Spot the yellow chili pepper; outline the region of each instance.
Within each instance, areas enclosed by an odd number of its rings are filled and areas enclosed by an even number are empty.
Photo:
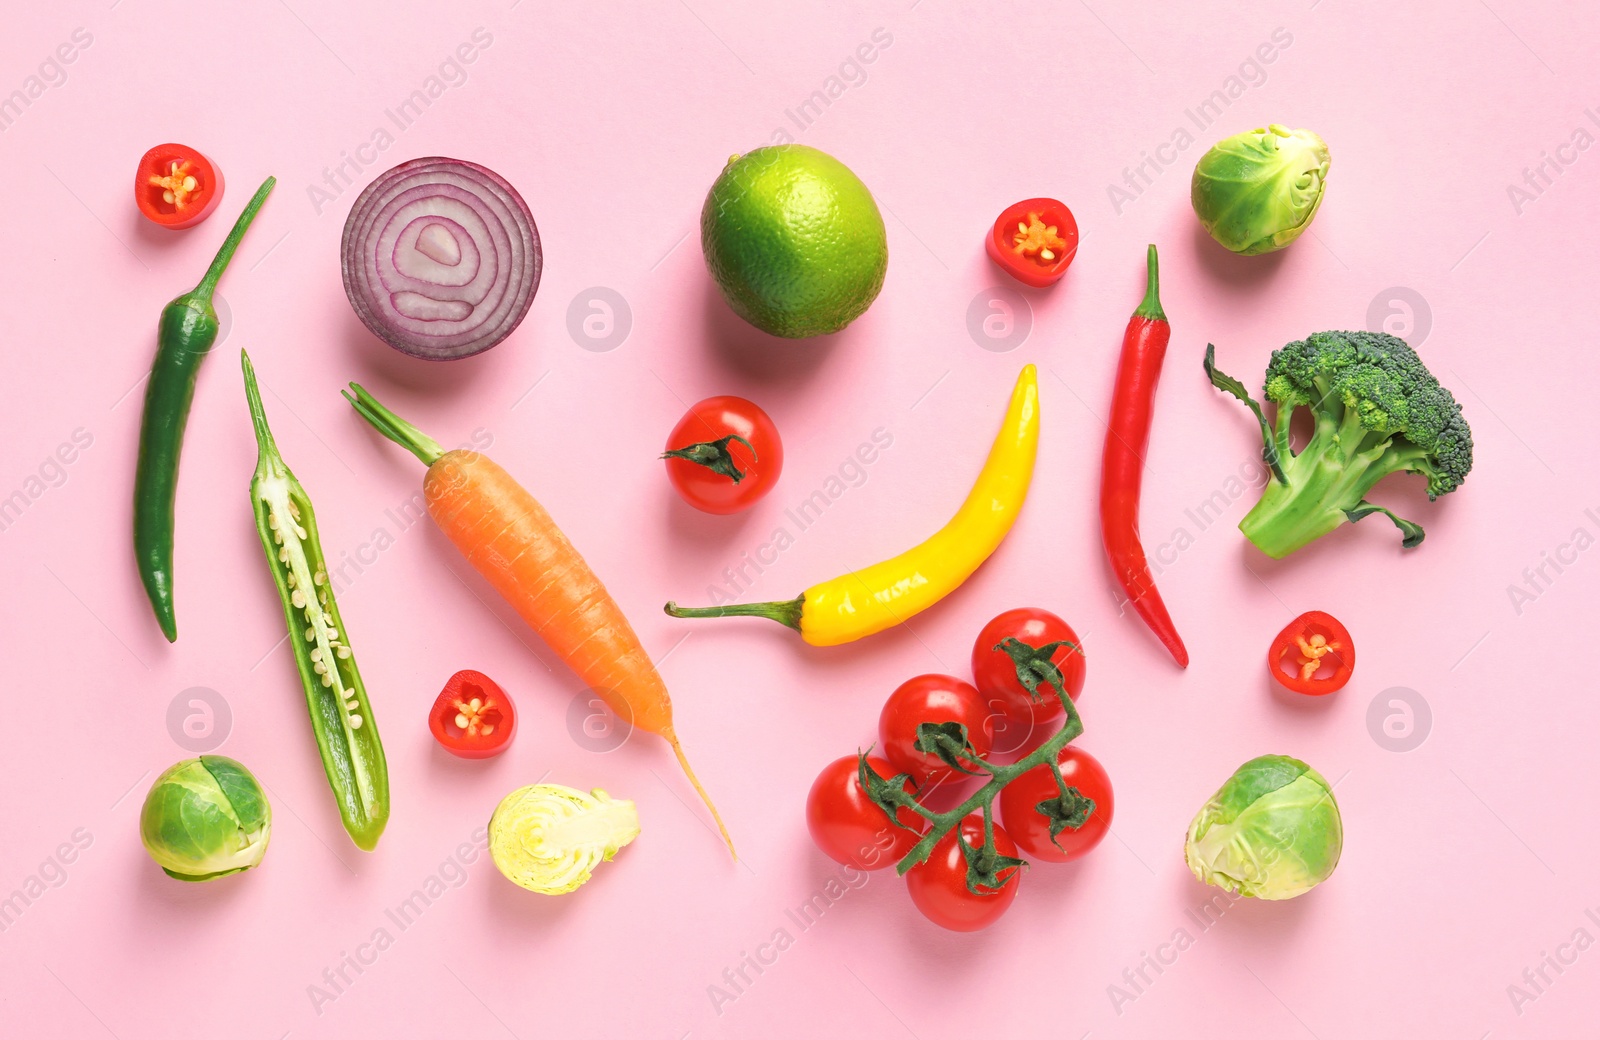
[[[759,616],[776,621],[796,630],[811,645],[828,646],[854,641],[902,623],[952,593],[995,551],[1011,528],[1027,496],[1036,457],[1039,423],[1036,367],[1025,365],[1017,380],[1004,421],[973,488],[953,518],[926,541],[893,558],[812,586],[794,600],[693,608],[667,603],[664,610],[673,617]]]

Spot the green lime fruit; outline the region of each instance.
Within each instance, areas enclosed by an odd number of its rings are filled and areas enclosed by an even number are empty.
[[[859,317],[879,294],[887,269],[887,243],[884,223],[869,190],[845,165],[823,152],[802,144],[767,146],[731,158],[707,195],[701,216],[702,247],[710,273],[733,311],[756,327],[777,337],[800,338],[837,332]]]

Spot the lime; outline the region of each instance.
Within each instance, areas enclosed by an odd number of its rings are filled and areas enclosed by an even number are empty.
[[[887,246],[884,222],[868,189],[846,166],[820,150],[796,143],[759,148],[731,158],[709,191],[701,215],[702,248],[710,272],[733,311],[758,328],[775,336],[798,338],[837,332],[863,313],[880,292],[887,268]]]

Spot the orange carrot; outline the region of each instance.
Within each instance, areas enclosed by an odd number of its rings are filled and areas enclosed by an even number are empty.
[[[345,397],[368,422],[429,466],[424,483],[425,502],[432,518],[469,562],[616,715],[637,727],[659,735],[669,743],[687,777],[709,809],[731,853],[734,847],[723,821],[689,765],[673,726],[670,698],[662,678],[613,598],[541,504],[499,465],[482,454],[467,450],[443,451],[439,444],[381,405],[361,386],[353,382]]]

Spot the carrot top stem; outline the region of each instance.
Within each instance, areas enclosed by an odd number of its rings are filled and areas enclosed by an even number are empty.
[[[359,384],[352,382],[350,387],[354,395],[347,391],[340,391],[361,416],[385,436],[409,450],[426,465],[430,466],[444,454],[444,449],[434,440],[384,406]]]

